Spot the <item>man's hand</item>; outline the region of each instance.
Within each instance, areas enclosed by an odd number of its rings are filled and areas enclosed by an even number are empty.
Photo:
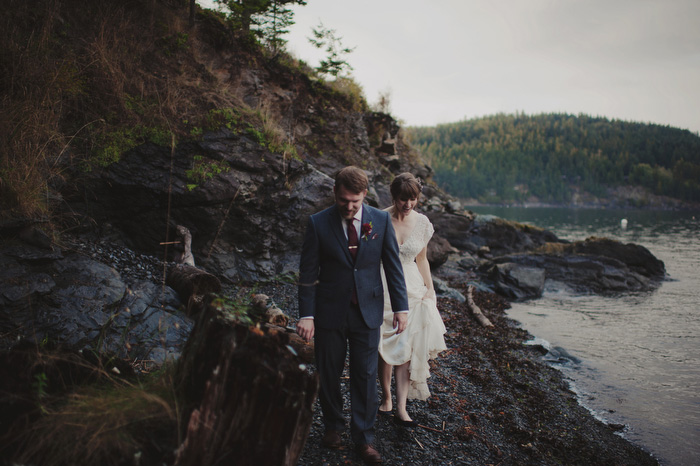
[[[301,319],[297,322],[296,326],[296,330],[299,336],[303,338],[306,342],[310,342],[314,335],[315,329],[314,319],[309,318],[305,319]]]
[[[405,330],[407,323],[408,314],[404,312],[395,312],[393,316],[393,327],[397,329],[397,334],[401,333]]]

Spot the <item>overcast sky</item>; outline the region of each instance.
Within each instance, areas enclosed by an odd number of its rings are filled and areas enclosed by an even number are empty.
[[[392,114],[407,126],[433,125],[499,113],[524,112],[528,114],[547,112],[580,113],[630,121],[658,123],[700,132],[700,0],[307,0],[307,6],[294,8],[296,22],[288,36],[288,50],[315,67],[323,54],[307,41],[312,28],[321,24],[336,31],[344,46],[356,48],[346,59],[353,67],[352,76],[363,88],[370,104],[376,102],[380,93],[390,92]],[[205,6],[210,0],[199,0]]]

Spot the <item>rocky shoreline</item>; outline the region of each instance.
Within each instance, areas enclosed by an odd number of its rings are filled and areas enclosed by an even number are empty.
[[[506,316],[508,300],[488,291],[476,291],[475,302],[493,323],[494,328],[482,328],[471,316],[461,297],[467,282],[477,277],[446,263],[445,272],[437,278],[440,310],[448,330],[446,337],[448,348],[432,365],[432,376],[429,380],[432,396],[426,402],[410,401],[409,410],[422,427],[410,429],[396,427],[390,417],[381,416],[377,423],[377,447],[388,464],[462,464],[467,465],[548,464],[659,464],[647,453],[618,435],[624,426],[609,426],[597,420],[580,404],[561,373],[544,363],[542,349],[522,344],[532,337]],[[152,360],[176,357],[192,325],[171,289],[163,295],[159,284],[163,263],[151,256],[144,256],[109,241],[92,242],[87,239],[74,238],[60,250],[27,243],[5,243],[3,250],[3,277],[23,281],[22,273],[43,274],[49,283],[22,291],[38,304],[51,296],[67,297],[69,293],[79,300],[81,315],[93,314],[99,330],[109,321],[109,332],[121,335],[124,340],[105,338],[105,349],[110,349],[126,362],[136,363],[138,358]],[[346,432],[344,448],[335,452],[320,447],[323,431],[320,409],[316,403],[313,424],[298,465],[325,465],[360,464]],[[265,293],[294,320],[298,317],[295,286],[287,280],[273,280],[265,282],[242,282],[228,285],[225,294],[231,296],[249,296],[255,293]],[[89,278],[99,295],[88,294],[83,270],[108,275]],[[24,298],[6,302],[5,311],[16,317]],[[156,329],[162,331],[156,341],[158,348],[152,348],[145,336]],[[13,340],[8,333],[3,335],[4,348],[11,348]],[[162,334],[164,318],[172,321],[169,330]],[[62,337],[69,340],[73,337],[59,325]],[[114,310],[110,317],[101,311],[106,305]],[[67,263],[82,267],[74,271],[62,264]],[[82,281],[79,288],[69,286],[71,281]],[[12,288],[5,287],[5,300]],[[64,314],[61,322],[71,322]],[[103,280],[111,276],[109,285]]]
[[[493,328],[482,328],[470,315],[466,305],[455,299],[439,297],[439,308],[447,328],[446,340],[449,349],[431,364],[430,397],[427,401],[409,401],[409,411],[420,427],[413,429],[397,427],[390,416],[379,416],[376,425],[376,446],[386,464],[415,465],[435,464],[444,465],[575,465],[654,465],[659,463],[650,454],[621,437],[625,426],[604,424],[580,404],[562,373],[544,363],[542,348],[523,344],[533,337],[506,315],[509,304],[505,299],[489,292],[476,291],[474,298],[476,303],[494,324]],[[335,465],[362,464],[353,449],[348,430],[343,437],[344,448],[330,451],[320,445],[324,430],[317,401],[311,430],[298,465]],[[276,284],[260,288],[284,308],[295,312],[294,289],[286,285]],[[450,283],[458,292],[463,285]],[[346,398],[346,411],[350,403]]]

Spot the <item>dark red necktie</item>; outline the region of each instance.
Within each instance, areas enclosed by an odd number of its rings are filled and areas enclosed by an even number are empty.
[[[351,255],[354,261],[356,257],[359,243],[358,239],[357,232],[354,226],[354,222],[351,218],[351,220],[347,221],[348,246]]]
[[[352,219],[347,222],[348,247],[354,263],[358,249],[359,244],[357,232],[354,226],[354,220]],[[356,287],[353,284],[353,292],[351,300],[353,304],[358,304]]]

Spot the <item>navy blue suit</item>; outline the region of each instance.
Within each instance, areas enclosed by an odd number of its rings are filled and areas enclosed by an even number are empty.
[[[298,300],[300,317],[314,316],[316,362],[321,380],[320,398],[326,429],[342,431],[345,425],[342,409],[343,403],[339,380],[343,371],[348,343],[350,355],[351,433],[355,444],[371,444],[374,439],[374,423],[378,407],[377,376],[378,347],[383,316],[384,297],[380,271],[383,264],[393,311],[408,311],[405,282],[399,258],[398,246],[389,213],[363,204],[362,226],[371,224],[371,232],[361,231],[357,256],[354,262],[348,248],[348,241],[343,230],[342,219],[335,205],[310,217],[301,253]],[[354,285],[357,291],[357,305],[351,304]]]

